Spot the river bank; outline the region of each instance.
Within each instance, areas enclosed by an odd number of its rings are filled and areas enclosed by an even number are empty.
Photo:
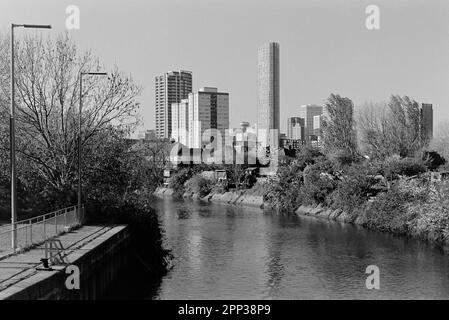
[[[441,243],[431,232],[427,238],[420,237],[420,235],[405,231],[393,230],[386,230],[382,228],[370,226],[368,227],[366,222],[366,217],[370,210],[373,202],[369,201],[355,211],[350,212],[340,209],[335,209],[318,204],[319,205],[301,205],[293,212],[298,216],[309,217],[324,220],[332,221],[360,226],[366,229],[375,231],[386,232],[395,235],[414,238],[426,241],[438,245],[444,252],[449,253],[449,242]],[[259,195],[251,189],[246,190],[231,191],[223,193],[218,193],[212,192],[206,196],[202,197],[192,192],[183,192],[182,199],[189,199],[198,200],[215,203],[230,204],[238,206],[265,209],[272,209],[269,204],[263,200],[263,195]],[[169,188],[159,187],[153,194],[157,197],[161,198],[174,196],[174,191]]]
[[[254,207],[262,209],[267,208],[268,204],[264,203],[262,195],[258,195],[254,190],[249,189],[247,190],[231,191],[223,193],[212,192],[205,196],[201,197],[196,193],[187,191],[183,193],[182,198],[187,199],[192,199],[205,201],[214,203],[235,204],[233,205]],[[160,197],[173,196],[174,192],[172,189],[163,187],[158,187],[153,195]]]
[[[184,192],[182,196],[183,199],[192,199],[215,203],[231,204],[239,206],[243,206],[254,207],[262,209],[272,209],[269,204],[263,200],[263,195],[259,195],[249,188],[248,190],[231,191],[223,193],[217,193],[213,192],[201,198],[199,195],[192,192]],[[302,205],[293,212],[299,216],[307,216],[347,223],[352,223],[361,225],[360,219],[357,219],[347,212],[340,209],[333,209],[324,207],[320,204],[315,206],[307,205]],[[158,187],[153,194],[158,197],[173,197],[174,193],[172,189],[164,187]]]
[[[221,193],[217,193],[213,192],[201,198],[199,195],[192,192],[184,192],[182,196],[183,199],[189,199],[205,201],[215,203],[231,204],[241,206],[256,207],[262,209],[271,209],[270,205],[266,202],[263,201],[263,196],[255,194],[251,189],[246,190],[232,191]],[[324,207],[320,204],[315,206],[307,205],[302,205],[294,211],[297,216],[307,216],[347,223],[352,223],[361,225],[361,220],[355,218],[347,212],[340,209],[333,209]],[[174,193],[172,189],[164,187],[158,187],[152,195],[156,196],[160,198],[169,197],[173,197]]]

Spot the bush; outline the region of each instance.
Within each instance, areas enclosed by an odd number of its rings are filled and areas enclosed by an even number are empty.
[[[375,190],[372,189],[376,182],[373,177],[369,175],[369,168],[364,165],[353,165],[346,170],[337,185],[336,190],[332,193],[331,198],[332,207],[336,209],[341,209],[348,212],[353,211],[366,203],[371,195],[375,195]]]
[[[205,178],[198,174],[197,174],[187,181],[186,186],[186,190],[193,193],[197,194],[201,197],[203,197],[210,193],[213,187],[214,183],[214,182]]]
[[[385,193],[381,193],[367,209],[362,214],[362,225],[369,228],[384,231],[388,231],[399,234],[410,234],[410,224],[417,214],[409,209],[421,205],[429,200],[429,186],[428,181],[415,179],[415,180],[406,181],[402,180],[397,182]]]
[[[298,165],[300,170],[302,171],[309,165],[315,164],[316,163],[320,161],[324,158],[323,154],[317,150],[309,146],[305,146],[307,147],[302,148],[298,154],[295,163]]]
[[[386,160],[383,167],[383,171],[386,178],[390,180],[397,179],[399,175],[410,176],[414,176],[424,172],[426,172],[426,167],[422,161],[411,158],[402,158],[394,156],[396,157],[391,157]]]
[[[170,180],[169,187],[169,188],[173,189],[175,198],[176,197],[181,197],[185,190],[185,184],[193,175],[193,171],[189,168],[183,168],[174,173]]]
[[[347,150],[334,150],[334,151],[328,154],[327,153],[327,158],[331,161],[334,167],[338,170],[340,170],[351,165],[358,160],[358,157],[351,153]]]
[[[266,183],[264,185],[264,191],[263,195],[264,201],[268,203],[272,207],[284,212],[292,212],[299,206],[298,197],[303,180],[303,174],[301,168],[302,165],[298,163],[293,163],[290,165],[280,165],[275,179],[271,179]]]
[[[434,241],[438,243],[449,243],[449,201],[448,197],[449,193],[449,182],[443,182],[431,185],[429,194],[429,200],[418,205],[410,206],[409,210],[414,214],[415,218],[410,224],[412,234],[424,239]]]
[[[299,202],[303,204],[317,204],[330,205],[328,197],[337,187],[337,178],[333,174],[333,166],[331,162],[327,160],[322,160],[313,165],[309,165],[304,171],[304,181],[303,185],[300,189]]]
[[[419,206],[415,206],[409,209],[418,217],[410,223],[411,233],[421,238],[439,243],[444,243],[449,242],[449,202],[442,204],[434,202],[432,203],[426,203]]]
[[[155,210],[151,206],[149,198],[141,196],[135,196],[124,201],[121,197],[116,197],[116,200],[104,201],[104,199],[90,199],[87,206],[87,223],[116,224],[127,224],[129,228],[131,239],[131,246],[136,254],[149,266],[152,272],[152,276],[159,275],[163,275],[168,270],[168,266],[172,257],[170,250],[165,249],[163,245],[163,230]]]
[[[408,224],[412,217],[407,213],[406,206],[407,202],[413,201],[413,197],[408,193],[400,191],[396,186],[387,192],[379,195],[369,208],[362,213],[362,226],[372,229],[383,231],[387,231],[395,233],[404,234],[408,231]]]
[[[423,154],[422,159],[429,170],[436,170],[438,167],[443,166],[446,162],[445,158],[441,156],[438,152],[434,151],[424,151]]]

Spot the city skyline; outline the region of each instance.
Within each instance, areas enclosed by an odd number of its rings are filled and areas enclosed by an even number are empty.
[[[256,1],[239,2],[239,12],[234,11],[235,1],[218,1],[210,4],[200,1],[136,1],[124,7],[119,1],[78,1],[82,17],[80,30],[67,31],[84,50],[91,48],[109,70],[116,63],[120,69],[131,75],[144,89],[140,98],[142,115],[145,125],[141,129],[155,129],[154,94],[154,75],[162,74],[168,70],[190,69],[195,75],[194,91],[205,85],[226,88],[233,98],[230,108],[230,126],[235,127],[243,120],[255,122],[253,116],[257,110],[257,58],[254,53],[260,45],[269,41],[276,41],[282,44],[281,60],[281,133],[286,131],[286,119],[295,115],[301,104],[322,104],[331,92],[351,98],[356,106],[371,101],[376,102],[387,101],[391,94],[407,95],[419,102],[432,103],[434,110],[434,127],[437,128],[440,121],[449,118],[449,96],[446,92],[449,85],[449,45],[445,39],[449,24],[444,14],[449,8],[448,1],[434,0],[430,2],[416,0],[391,2],[377,1],[381,11],[381,29],[373,31],[365,28],[365,7],[371,2],[325,1],[286,1],[282,2],[268,1],[256,7]],[[8,23],[25,21],[50,23],[53,27],[52,37],[65,31],[65,9],[69,2],[42,1],[37,4],[29,0],[3,1],[0,12],[1,32],[8,33]],[[168,12],[173,20],[188,15],[199,18],[181,28],[161,22],[166,21]],[[204,38],[190,35],[212,34],[207,53],[203,49]],[[39,31],[22,31],[16,35],[18,39],[26,35],[41,35]],[[237,33],[224,27],[230,20],[241,32]],[[162,42],[171,37],[177,41]],[[314,23],[325,19],[326,24]],[[136,36],[128,37],[130,30]],[[157,43],[164,43],[164,47],[158,47]],[[25,6],[30,10],[19,10]],[[13,15],[15,21],[9,21]],[[124,20],[122,24],[115,23]]]

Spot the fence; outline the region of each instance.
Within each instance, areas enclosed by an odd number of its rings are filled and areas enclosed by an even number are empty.
[[[16,250],[24,249],[34,244],[38,244],[63,232],[69,228],[82,224],[84,215],[84,207],[73,206],[43,215],[16,222]],[[0,225],[0,257],[13,252],[12,245],[12,224]]]

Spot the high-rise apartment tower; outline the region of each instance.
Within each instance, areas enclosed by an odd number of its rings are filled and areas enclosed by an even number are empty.
[[[188,94],[192,92],[192,72],[179,70],[181,71],[171,71],[159,76],[155,77],[155,108],[156,116],[155,120],[156,124],[156,137],[160,139],[171,138],[171,118],[172,114],[171,105],[174,103],[179,103],[183,99],[188,98]]]

